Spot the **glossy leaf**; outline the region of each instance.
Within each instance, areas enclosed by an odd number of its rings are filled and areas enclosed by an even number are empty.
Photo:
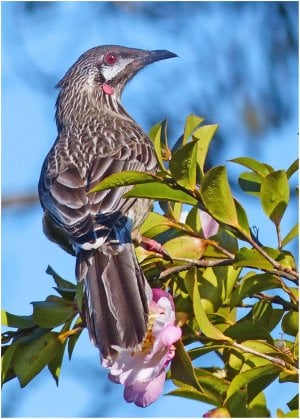
[[[222,404],[223,400],[223,396],[225,395],[228,388],[228,382],[210,371],[208,367],[207,369],[201,368],[194,368],[197,379],[205,393],[214,395],[216,399],[216,404]]]
[[[297,158],[289,167],[286,172],[288,178],[290,178],[295,172],[299,170],[299,158]]]
[[[282,247],[284,247],[290,242],[296,238],[298,238],[299,232],[299,224],[297,223],[282,240]]]
[[[53,301],[45,301],[33,302],[33,317],[35,322],[41,327],[50,329],[64,323],[65,322],[75,315],[77,311],[72,303],[67,303],[63,300]]]
[[[229,337],[239,342],[242,342],[249,339],[253,339],[257,340],[260,339],[264,340],[272,345],[273,344],[273,340],[271,336],[266,329],[257,324],[252,323],[249,321],[245,321],[241,320],[233,325],[227,328],[224,333]]]
[[[274,170],[270,165],[263,163],[262,163],[257,160],[253,158],[245,157],[238,157],[240,158],[235,158],[230,160],[230,161],[241,165],[250,169],[258,174],[263,177],[267,176],[268,174],[273,172]]]
[[[55,356],[48,364],[48,368],[58,387],[60,377],[61,367],[63,359],[65,348],[67,341],[65,341],[57,350],[57,352]]]
[[[287,176],[285,171],[282,170],[271,173],[264,178],[261,185],[261,192],[260,194],[262,207],[267,216],[272,220],[275,225],[279,225],[280,222],[289,201],[290,191]]]
[[[21,387],[25,386],[55,357],[61,346],[61,344],[58,338],[58,334],[53,332],[49,332],[28,343],[19,346],[13,360],[13,366],[15,373],[19,380]]]
[[[211,141],[213,138],[215,133],[218,128],[218,127],[217,123],[213,125],[205,125],[198,128],[196,130],[193,134],[193,138],[197,139],[197,164],[198,164],[202,174],[204,173],[204,167],[207,155]]]
[[[255,274],[252,272],[246,274],[240,283],[233,292],[231,296],[231,304],[230,304],[232,308],[240,304],[244,298],[248,297],[260,292],[271,289],[281,288],[280,284],[276,277],[272,275],[267,273],[261,274]]]
[[[164,244],[164,249],[175,259],[176,257],[193,259],[196,260],[200,259],[204,253],[208,245],[206,240],[200,238],[184,235],[182,235],[171,240],[165,243]]]
[[[186,144],[188,140],[191,136],[204,120],[204,118],[202,118],[196,115],[192,114],[186,118],[183,139],[183,144]]]
[[[18,347],[20,342],[18,341],[17,341],[6,347],[4,351],[2,346],[2,353],[1,374],[1,382],[3,383],[6,381],[8,373],[12,368],[12,361],[15,354],[15,352]]]
[[[218,166],[209,170],[204,176],[201,183],[201,196],[204,204],[209,213],[218,221],[233,227],[239,227],[237,212],[228,181],[227,177],[226,168],[223,166]]]
[[[174,179],[176,179],[177,183],[183,187],[194,191],[196,184],[196,171],[197,167],[196,163],[197,159],[197,141],[191,141],[175,151],[169,163],[169,168]]]
[[[258,174],[254,172],[245,172],[241,173],[238,179],[239,186],[240,186],[243,191],[251,195],[259,197],[260,193],[262,177]]]
[[[214,340],[231,341],[229,337],[224,335],[221,331],[210,322],[204,310],[200,297],[198,285],[196,277],[194,281],[193,292],[193,306],[196,320],[199,326],[201,332],[207,337]]]
[[[227,393],[226,401],[227,403],[228,399],[244,386],[248,385],[256,380],[260,380],[263,377],[268,376],[268,385],[277,378],[281,370],[278,366],[272,365],[264,365],[259,367],[255,367],[249,370],[239,374],[234,377],[229,386]]]
[[[239,227],[239,230],[242,231],[243,235],[250,237],[250,229],[248,220],[247,215],[245,210],[237,199],[234,199]],[[245,239],[244,238],[241,234],[241,239]]]
[[[109,189],[116,187],[120,187],[127,186],[135,184],[140,184],[149,183],[157,181],[158,177],[149,173],[133,171],[124,171],[116,173],[111,175],[106,178],[88,192],[92,193]]]
[[[241,248],[239,252],[237,252],[234,263],[235,268],[236,267],[250,267],[260,269],[267,269],[269,270],[273,268],[273,265],[267,260],[255,249],[245,248]]]
[[[296,394],[287,404],[290,409],[293,410],[297,409],[299,405],[299,394]]]
[[[287,335],[296,336],[299,332],[299,313],[290,311],[285,314],[282,320],[282,328],[283,332],[289,334]]]
[[[165,118],[165,120],[155,125],[151,129],[149,133],[149,137],[152,141],[154,145],[154,148],[157,160],[161,170],[165,171],[165,168],[163,160],[163,155],[165,151],[169,149],[168,145],[167,136],[167,121]]]
[[[199,391],[198,391],[192,387],[188,386],[179,386],[181,387],[175,389],[168,393],[166,394],[172,396],[177,396],[191,399],[200,401],[204,403],[213,404],[215,404],[215,399],[209,395],[207,395]]]
[[[281,350],[278,346],[270,344],[261,340],[247,340],[242,342],[242,345],[257,352],[264,354],[268,354],[268,355],[283,359],[285,362],[289,363],[293,363],[293,359],[288,355]]]
[[[77,332],[76,334],[70,335],[69,339],[68,340],[68,353],[69,359],[71,359],[73,352],[75,348],[77,342],[81,334],[83,329],[82,330]],[[74,326],[75,329],[77,323],[82,321],[81,320],[80,317]]]
[[[124,195],[125,198],[134,197],[140,197],[159,200],[172,201],[184,203],[192,205],[197,205],[198,201],[186,192],[176,189],[174,189],[170,186],[166,184],[159,182],[153,182],[147,184],[134,186],[131,190]]]
[[[73,283],[64,279],[50,266],[48,266],[46,272],[47,274],[52,276],[57,286],[62,289],[67,289],[74,290],[76,289],[76,285]]]
[[[183,345],[182,341],[179,341],[175,344],[176,348],[176,352],[175,357],[171,365],[171,372],[172,380],[176,381],[180,386],[185,385],[189,385],[197,390],[202,392],[201,386],[199,384],[194,372],[193,366],[189,357]]]
[[[26,316],[20,316],[12,314],[4,310],[1,310],[1,319],[2,325],[20,329],[25,329],[33,326],[37,324],[36,323],[32,315]]]

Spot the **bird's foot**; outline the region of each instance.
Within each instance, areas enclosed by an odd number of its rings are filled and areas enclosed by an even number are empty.
[[[136,242],[142,247],[146,250],[154,252],[160,254],[165,259],[171,262],[174,262],[169,254],[160,243],[153,239],[151,239],[141,235],[136,229],[132,234],[132,239]]]

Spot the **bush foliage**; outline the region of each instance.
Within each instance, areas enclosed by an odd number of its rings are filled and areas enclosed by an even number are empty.
[[[141,243],[135,247],[138,259],[151,286],[167,289],[174,296],[178,322],[183,332],[183,338],[176,346],[176,356],[167,375],[177,387],[169,394],[194,399],[216,407],[206,414],[212,417],[269,417],[270,413],[267,406],[264,391],[273,381],[298,383],[297,365],[298,347],[298,275],[293,254],[285,247],[298,236],[298,225],[294,226],[284,238],[281,234],[281,221],[290,202],[289,178],[299,169],[297,160],[286,170],[276,170],[269,165],[247,157],[234,158],[230,163],[241,165],[244,171],[239,176],[238,183],[243,192],[255,196],[266,217],[273,223],[278,243],[275,247],[260,243],[259,238],[249,226],[247,211],[232,194],[225,166],[215,166],[206,171],[205,160],[218,125],[203,125],[203,119],[191,114],[186,121],[184,132],[172,148],[168,146],[166,121],[154,126],[149,135],[154,144],[160,168],[156,175],[136,172],[115,173],[94,188],[99,190],[127,185],[134,185],[125,197],[144,197],[153,199],[160,208],[150,213],[140,230],[142,236],[155,240],[162,244],[169,257],[146,249]],[[8,326],[2,337],[2,379],[3,383],[17,377],[21,387],[26,386],[46,365],[58,385],[65,350],[71,356],[84,326],[84,321],[80,314],[83,302],[82,283],[77,285],[60,277],[51,267],[46,272],[54,278],[57,295],[49,295],[45,301],[34,302],[32,316],[15,315],[4,311],[2,315],[3,325]],[[288,413],[277,410],[278,417],[298,417],[298,394],[292,394],[287,404]],[[211,367],[203,367],[202,357],[213,353],[216,357],[204,358],[211,360]],[[212,365],[217,356],[217,366]],[[257,221],[261,226],[264,219]]]

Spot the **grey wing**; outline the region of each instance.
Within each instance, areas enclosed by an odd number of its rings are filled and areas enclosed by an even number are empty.
[[[154,172],[156,167],[156,161],[152,146],[146,138],[146,141],[127,143],[105,155],[95,153],[87,169],[83,170],[81,165],[75,163],[74,159],[66,163],[58,165],[53,163],[53,155],[49,155],[44,164],[39,184],[39,192],[42,205],[55,224],[65,232],[72,242],[81,246],[85,243],[94,243],[100,236],[104,240],[111,231],[113,227],[122,217],[126,217],[127,212],[134,203],[135,199],[126,200],[121,196],[132,187],[124,187],[88,194],[88,191],[105,178],[113,173],[129,170],[145,171]]]

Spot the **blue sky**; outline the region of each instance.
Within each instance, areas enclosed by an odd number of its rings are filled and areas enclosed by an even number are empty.
[[[279,169],[288,167],[297,156],[298,108],[297,57],[282,54],[277,62],[274,51],[274,74],[270,77],[268,66],[271,52],[264,45],[264,39],[271,34],[263,31],[264,20],[268,14],[271,28],[278,28],[278,46],[284,37],[276,23],[273,5],[251,3],[243,8],[224,3],[179,5],[157,2],[153,8],[142,3],[127,4],[108,7],[106,2],[97,5],[89,2],[60,2],[53,6],[44,5],[29,12],[21,5],[2,1],[2,196],[29,193],[36,190],[42,162],[55,138],[54,107],[57,92],[53,87],[82,52],[97,45],[110,43],[148,49],[168,49],[178,54],[180,58],[155,64],[143,71],[128,86],[123,99],[126,108],[147,132],[154,123],[168,117],[172,139],[178,137],[188,113],[196,113],[205,117],[207,121],[220,124],[220,139],[223,145],[221,155],[216,147],[215,164],[223,164],[230,158],[246,155],[261,159]],[[2,397],[3,415],[15,417],[88,417],[96,405],[98,417],[201,417],[210,407],[194,401],[164,396],[146,410],[124,403],[122,396],[122,387],[106,381],[106,373],[100,366],[97,350],[90,345],[86,331],[76,347],[72,362],[65,359],[59,389],[46,370],[23,390],[15,379],[4,386]],[[42,212],[38,204],[27,209],[14,208],[2,211],[2,304],[6,310],[19,314],[31,314],[31,301],[43,300],[51,291],[52,279],[44,273],[48,264],[67,279],[74,280],[74,259],[49,242],[44,237],[41,226]],[[292,396],[290,386],[285,384],[267,391],[273,416],[275,406],[286,410],[285,404]],[[263,214],[255,199],[245,200],[251,223],[258,225]],[[270,222],[264,220],[260,228],[260,239],[274,246],[276,238]],[[259,131],[252,131],[245,124],[244,113],[254,108]],[[283,229],[285,234],[298,218],[293,208],[285,218]],[[297,3],[289,14],[291,31],[297,27]],[[271,124],[275,106],[279,102],[281,107],[281,122]],[[235,176],[241,171],[237,166],[229,165],[229,174]],[[272,102],[269,98],[277,90],[280,100]],[[167,383],[165,393],[172,388]],[[209,365],[212,359],[202,360]]]

